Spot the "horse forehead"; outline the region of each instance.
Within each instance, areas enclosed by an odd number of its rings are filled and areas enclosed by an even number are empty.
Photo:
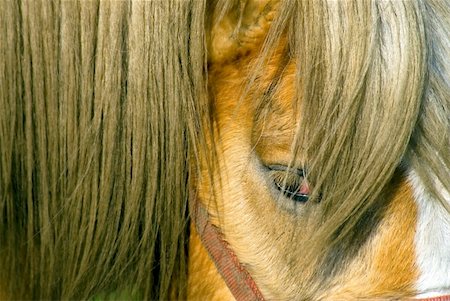
[[[285,46],[280,44],[275,50],[273,55],[263,67],[254,85],[250,85],[248,93],[243,95],[246,86],[252,75],[251,71],[254,65],[258,63],[257,50],[247,56],[226,64],[214,64],[211,69],[210,83],[214,92],[214,106],[219,128],[238,130],[245,131],[253,146],[262,159],[275,157],[284,162],[289,160],[279,158],[286,158],[291,148],[301,117],[301,96],[296,94],[296,61],[289,61],[280,73],[280,67]]]

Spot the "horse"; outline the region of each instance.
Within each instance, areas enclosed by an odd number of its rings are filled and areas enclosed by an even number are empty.
[[[269,0],[65,1],[0,1],[0,299],[109,300],[399,300],[450,300],[450,4],[447,0],[387,1]]]

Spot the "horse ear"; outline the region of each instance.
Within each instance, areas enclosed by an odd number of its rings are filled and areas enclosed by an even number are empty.
[[[226,63],[237,59],[248,54],[259,47],[263,41],[276,12],[276,1],[270,0],[237,0],[231,4],[218,7],[212,17],[211,24],[211,30],[208,42],[208,61],[211,63]]]

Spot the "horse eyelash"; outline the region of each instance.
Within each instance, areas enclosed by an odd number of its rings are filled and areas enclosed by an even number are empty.
[[[272,165],[268,167],[270,171],[270,177],[276,189],[282,193],[286,197],[293,201],[301,203],[305,203],[308,199],[308,190],[307,186],[302,187],[302,185],[307,185],[305,178],[305,173],[303,169],[293,169],[286,166],[278,165]]]

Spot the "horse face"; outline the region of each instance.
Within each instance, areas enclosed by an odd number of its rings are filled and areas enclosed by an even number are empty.
[[[309,184],[305,176],[308,166],[308,156],[300,150],[293,157],[293,144],[300,130],[298,125],[302,122],[301,97],[296,96],[296,60],[289,57],[283,38],[262,68],[261,72],[257,79],[248,83],[258,59],[264,38],[275,14],[264,0],[250,6],[259,13],[242,15],[245,32],[239,34],[236,43],[221,39],[234,22],[226,17],[214,27],[211,36],[209,81],[214,113],[214,134],[210,144],[217,156],[217,164],[212,176],[204,171],[197,184],[200,202],[207,207],[213,224],[219,227],[225,239],[252,276],[266,299],[342,299],[369,298],[377,296],[391,297],[414,294],[415,286],[420,273],[416,261],[415,230],[418,217],[418,210],[413,195],[413,189],[407,180],[403,171],[397,171],[394,177],[384,189],[377,206],[357,224],[359,233],[341,245],[332,246],[326,251],[315,257],[309,247],[317,221],[323,218],[319,203],[308,200]],[[201,260],[191,257],[191,278],[202,277],[204,272],[197,273],[193,270],[210,271],[210,276],[189,293],[194,297],[207,294],[221,298],[232,297],[208,260]],[[191,247],[194,254],[205,254],[194,231]]]
[[[209,206],[214,218],[213,223],[217,225],[240,260],[246,265],[265,296],[270,299],[291,299],[300,296],[339,298],[365,296],[398,288],[410,287],[417,273],[414,263],[414,232],[416,213],[411,192],[406,183],[393,183],[389,204],[381,221],[375,218],[360,230],[371,234],[371,238],[358,251],[358,255],[350,259],[339,253],[348,251],[337,248],[325,262],[304,262],[304,253],[308,251],[309,228],[314,219],[321,219],[320,212],[312,205],[283,195],[277,187],[280,183],[273,177],[273,173],[286,174],[292,158],[292,144],[301,115],[294,111],[293,100],[295,65],[291,62],[285,69],[278,89],[274,94],[270,112],[264,113],[256,112],[259,105],[254,103],[251,94],[241,101],[239,94],[248,76],[243,70],[250,70],[256,59],[250,56],[225,66],[213,66],[210,77],[214,98],[217,137],[213,143],[217,148],[219,167],[214,178],[219,179],[214,185],[215,197],[212,201],[210,185],[200,185],[200,199]],[[266,67],[268,76],[266,84],[270,84],[279,65],[280,56],[274,58]],[[292,166],[303,167],[306,160],[300,155]],[[272,166],[285,166],[286,171],[273,171]]]

